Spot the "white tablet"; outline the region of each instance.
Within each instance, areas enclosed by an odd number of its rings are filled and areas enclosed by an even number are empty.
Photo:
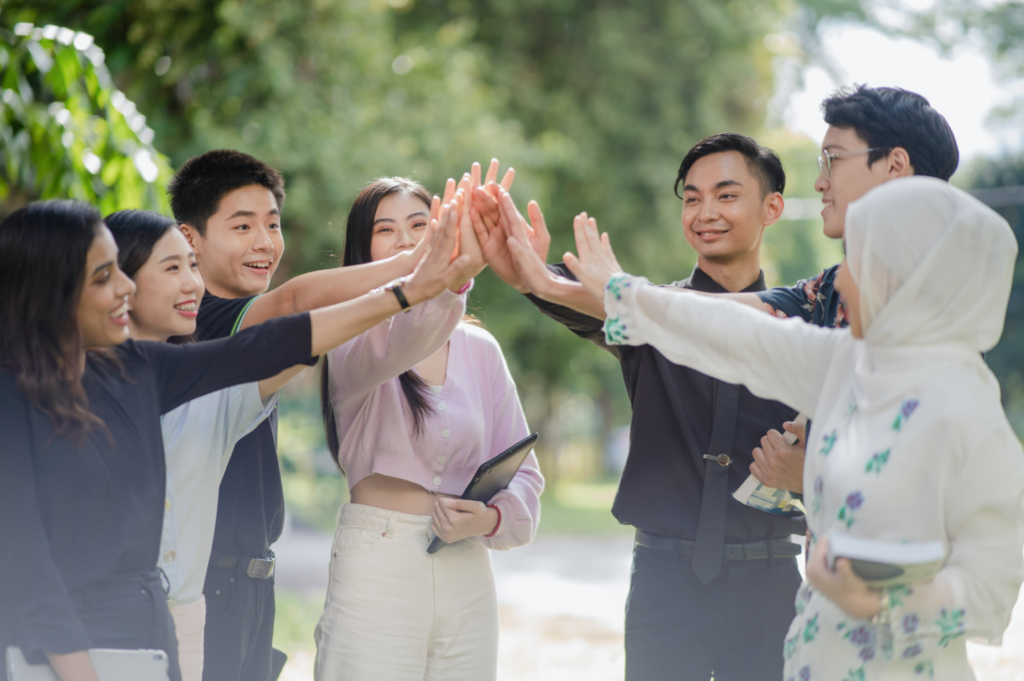
[[[88,651],[100,681],[168,681],[168,659],[164,651],[152,650],[91,649]],[[9,647],[6,652],[7,681],[60,681],[49,664],[33,665],[28,663],[18,647]]]

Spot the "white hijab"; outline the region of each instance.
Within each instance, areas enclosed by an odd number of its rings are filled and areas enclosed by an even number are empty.
[[[911,177],[890,181],[872,190],[848,207],[845,230],[848,268],[860,291],[860,315],[865,338],[856,366],[855,393],[859,408],[869,411],[888,406],[912,388],[955,364],[971,366],[980,374],[998,400],[998,383],[980,355],[994,347],[1001,336],[1018,248],[1011,228],[1001,216],[967,193],[935,178]]]

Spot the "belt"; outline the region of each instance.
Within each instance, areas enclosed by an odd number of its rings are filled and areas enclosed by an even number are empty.
[[[215,550],[211,552],[210,565],[225,569],[235,569],[240,563],[247,564],[246,574],[250,577],[257,579],[267,579],[273,576],[275,567],[275,557],[273,551],[268,551],[267,558],[250,558],[237,556]]]
[[[723,560],[731,561],[794,557],[801,554],[801,545],[785,540],[768,540],[745,543],[723,544]],[[636,533],[636,545],[657,550],[669,551],[683,555],[690,555],[694,553],[695,542],[658,535],[638,529]]]

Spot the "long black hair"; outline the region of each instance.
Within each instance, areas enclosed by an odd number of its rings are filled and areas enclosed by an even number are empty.
[[[24,397],[53,420],[56,433],[68,436],[80,443],[92,428],[103,423],[89,411],[88,400],[81,382],[83,366],[83,342],[75,315],[84,285],[88,251],[103,223],[100,211],[82,201],[51,200],[34,203],[11,214],[0,223],[0,365],[14,373],[16,385]]]
[[[172,229],[177,228],[178,223],[173,219],[152,211],[131,209],[118,211],[107,216],[104,220],[113,235],[118,247],[118,265],[125,274],[134,279],[135,275],[149,259],[157,243]]]
[[[383,177],[375,180],[366,186],[354,200],[347,219],[345,243],[342,266],[358,265],[371,262],[371,247],[374,221],[379,204],[386,197],[397,194],[415,197],[423,201],[429,211],[432,197],[421,185],[410,179],[395,177]],[[428,398],[429,388],[419,375],[410,370],[399,375],[399,382],[413,417],[413,433],[418,436],[422,430],[424,418],[434,411]],[[330,397],[329,372],[326,354],[322,362],[320,388],[322,413],[328,450],[340,469],[339,457],[340,447],[335,416]]]
[[[178,222],[174,219],[149,210],[131,209],[114,212],[103,219],[113,235],[118,247],[118,266],[125,274],[134,279],[139,270],[147,263],[157,243],[170,231],[178,228]],[[185,336],[174,336],[169,338],[168,342],[181,344],[195,341],[195,334]]]

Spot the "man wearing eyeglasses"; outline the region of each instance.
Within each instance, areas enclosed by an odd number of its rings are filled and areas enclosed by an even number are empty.
[[[913,175],[931,176],[948,181],[958,166],[959,154],[955,137],[946,120],[921,95],[897,88],[869,88],[862,85],[848,90],[841,90],[823,101],[821,108],[829,127],[823,139],[815,190],[822,194],[824,234],[833,239],[843,239],[847,206],[875,187],[888,181]],[[733,294],[735,298],[781,317],[799,317],[818,326],[838,328],[847,326],[846,312],[833,285],[839,265],[835,265],[791,287],[781,287],[754,294]],[[770,431],[762,440],[762,447],[754,451],[753,473],[763,484],[802,493],[804,426],[786,424],[785,429],[800,439],[797,445],[788,445],[778,431]]]

